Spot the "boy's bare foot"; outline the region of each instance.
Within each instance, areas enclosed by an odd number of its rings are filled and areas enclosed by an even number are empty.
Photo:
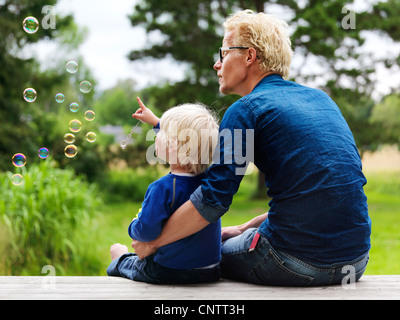
[[[128,249],[127,246],[116,243],[117,244],[113,244],[110,249],[111,259],[114,260],[118,258],[122,255],[128,253]]]

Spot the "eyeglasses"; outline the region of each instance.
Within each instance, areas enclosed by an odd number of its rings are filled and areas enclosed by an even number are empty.
[[[232,50],[235,49],[249,49],[249,47],[235,46],[231,47],[220,47],[219,50],[219,54],[221,64],[223,61],[223,59],[226,55],[226,51]]]

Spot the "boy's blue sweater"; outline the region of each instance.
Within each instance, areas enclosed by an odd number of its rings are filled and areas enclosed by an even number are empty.
[[[169,217],[184,203],[188,200],[195,189],[199,186],[204,175],[193,176],[181,176],[170,173],[154,182],[147,189],[142,207],[137,219],[133,220],[128,228],[128,232],[131,238],[144,242],[148,242],[157,238],[160,234],[164,225]],[[154,257],[154,261],[163,266],[174,269],[191,269],[204,267],[220,262],[221,246],[221,224],[219,219],[218,221],[209,225],[200,231],[188,237],[159,248]]]

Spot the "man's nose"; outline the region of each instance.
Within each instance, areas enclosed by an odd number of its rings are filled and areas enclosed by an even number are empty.
[[[218,59],[213,66],[214,71],[215,70],[217,70],[221,69],[222,63],[221,64],[220,59]]]

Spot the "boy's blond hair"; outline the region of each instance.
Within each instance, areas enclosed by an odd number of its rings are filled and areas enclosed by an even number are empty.
[[[233,46],[242,46],[255,48],[260,59],[260,68],[266,72],[274,72],[280,74],[284,79],[288,79],[291,60],[293,54],[290,37],[287,29],[288,25],[285,21],[275,16],[263,13],[255,13],[250,10],[243,10],[229,17],[224,24],[225,31],[237,31]]]
[[[197,174],[204,172],[208,167],[212,161],[212,155],[215,148],[218,137],[218,122],[216,116],[206,106],[199,103],[195,104],[191,104],[187,103],[167,110],[162,116],[160,120],[160,132],[167,146],[176,150],[176,163],[186,167],[187,171]],[[169,159],[169,163],[174,163],[174,159]]]

